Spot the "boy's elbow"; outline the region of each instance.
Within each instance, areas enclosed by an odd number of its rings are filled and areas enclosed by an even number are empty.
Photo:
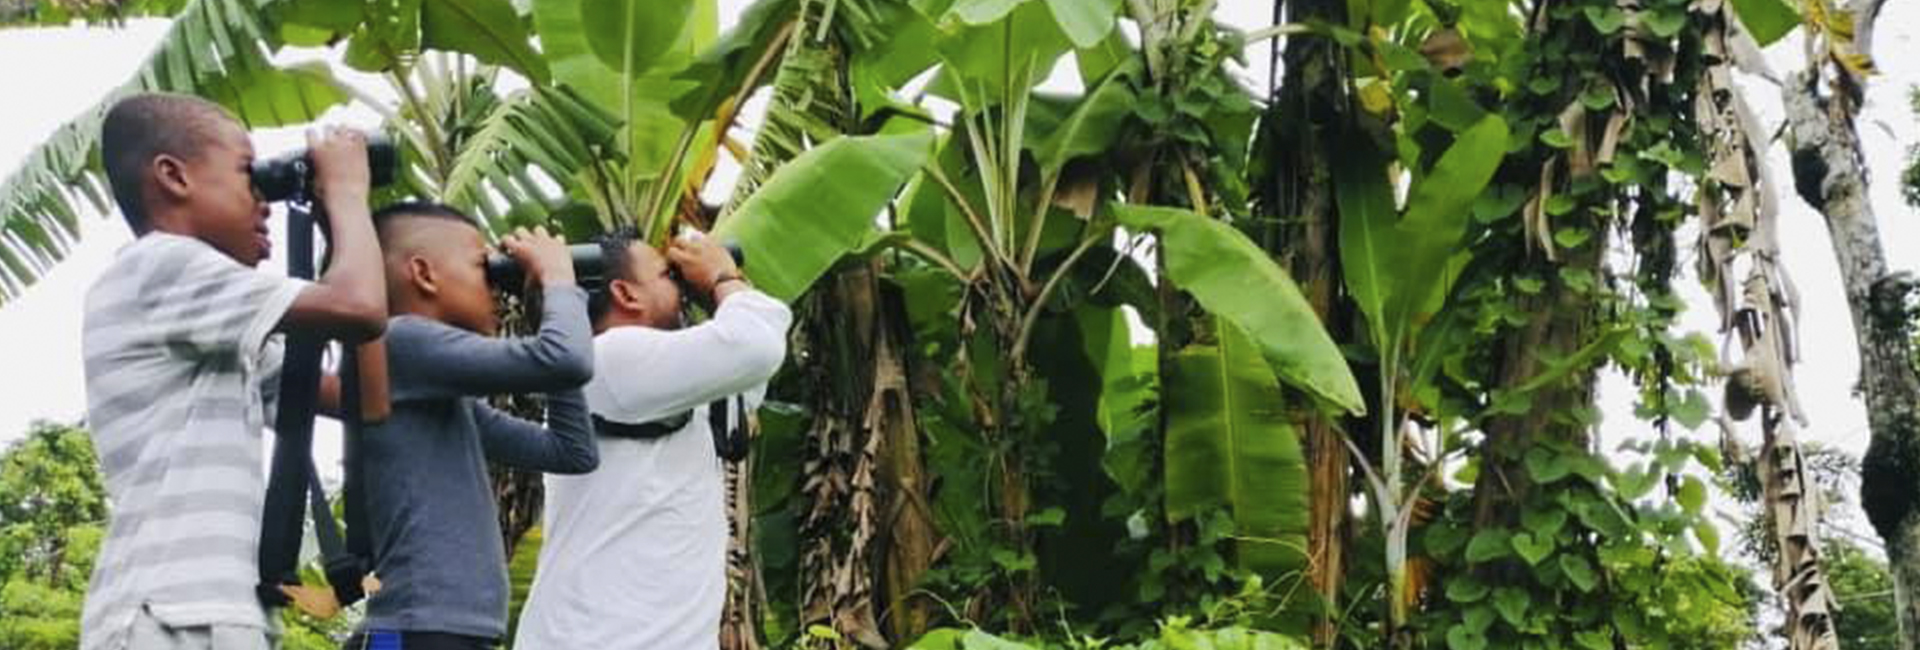
[[[368,300],[345,306],[341,330],[337,338],[346,343],[363,343],[377,339],[384,335],[388,321],[388,314],[385,304]]]
[[[552,368],[556,380],[562,382],[570,388],[582,386],[590,381],[594,374],[593,358],[590,351],[577,351],[572,353],[560,355],[555,359]]]

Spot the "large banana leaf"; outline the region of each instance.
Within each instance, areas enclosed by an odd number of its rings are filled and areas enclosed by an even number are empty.
[[[764,291],[783,300],[793,300],[843,255],[855,249],[874,232],[876,218],[929,155],[933,138],[931,131],[901,135],[840,137],[798,156],[778,169],[715,230],[716,237],[738,241],[746,254],[747,272]]]
[[[521,18],[507,0],[426,0],[422,3],[420,22],[422,47],[467,53],[484,62],[514,68],[539,86],[549,82],[550,73],[546,62],[530,44],[529,33]]]
[[[644,0],[534,0],[532,10],[543,50],[557,82],[569,86],[607,113],[617,116],[626,128],[625,151],[635,177],[651,179],[663,173],[687,123],[673,113],[671,101],[698,88],[698,83],[674,78],[717,36],[717,4],[712,0],[673,0],[657,3]],[[675,25],[670,42],[657,53],[647,53],[656,45],[635,42],[636,52],[621,51],[611,62],[604,55],[610,50],[607,20],[628,20],[637,30],[635,38],[659,39],[660,25]]]
[[[193,0],[182,9],[162,40],[129,81],[59,128],[0,184],[0,303],[17,296],[61,259],[78,239],[79,200],[88,200],[97,211],[108,212],[104,178],[97,155],[100,122],[115,101],[135,92],[162,91],[201,95],[222,103],[249,127],[277,126],[308,121],[345,99],[324,67],[276,69],[269,59],[269,49],[278,45],[276,27],[261,17],[273,4],[239,0]]]
[[[1147,456],[1149,433],[1158,421],[1154,400],[1158,393],[1158,374],[1156,348],[1150,345],[1135,345],[1131,339],[1130,327],[1122,309],[1085,305],[1074,311],[1081,332],[1084,351],[1100,376],[1101,383],[1096,418],[1107,442],[1101,464],[1109,476],[1127,493],[1136,493],[1151,476],[1151,463]]]
[[[1472,202],[1488,184],[1506,152],[1508,129],[1501,117],[1489,115],[1461,134],[1411,191],[1404,218],[1393,209],[1392,189],[1382,157],[1362,151],[1341,152],[1336,158],[1336,201],[1341,214],[1340,246],[1347,287],[1368,320],[1376,346],[1392,354],[1440,307],[1448,284],[1447,260],[1458,252],[1470,219]]]
[[[1252,337],[1281,379],[1355,415],[1366,410],[1356,382],[1340,352],[1291,277],[1246,236],[1228,224],[1183,209],[1118,205],[1114,211],[1121,224],[1137,230],[1154,230],[1160,234],[1160,250],[1170,281],[1192,294],[1205,310],[1242,328]]]
[[[698,83],[698,89],[676,98],[672,105],[675,114],[683,120],[694,121],[711,116],[725,99],[736,94],[743,96],[751,93],[751,89],[741,88],[753,68],[763,57],[782,27],[792,23],[801,4],[801,0],[758,0],[746,10],[738,23],[698,56],[692,63],[676,75],[676,79]]]
[[[1063,121],[1035,143],[1035,157],[1047,177],[1056,174],[1072,159],[1107,152],[1116,140],[1116,133],[1133,111],[1136,98],[1127,80],[1114,77],[1101,83],[1076,105]]]
[[[1166,509],[1170,520],[1183,520],[1210,508],[1227,508],[1235,522],[1237,555],[1242,565],[1269,575],[1300,568],[1303,562],[1308,511],[1308,474],[1295,430],[1281,408],[1283,398],[1276,379],[1245,332],[1223,319],[1214,319],[1218,345],[1192,345],[1174,355],[1163,389],[1168,421],[1165,446]]]

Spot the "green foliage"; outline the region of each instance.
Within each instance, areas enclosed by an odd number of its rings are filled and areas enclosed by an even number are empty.
[[[1270,577],[1305,566],[1307,471],[1292,424],[1282,412],[1281,388],[1250,339],[1233,324],[1219,322],[1215,344],[1190,346],[1173,357],[1168,376],[1166,452],[1167,516],[1176,521],[1190,518],[1207,508],[1226,508],[1233,514],[1240,564]]]
[[[1800,18],[1790,3],[1783,0],[1733,0],[1732,4],[1740,20],[1759,45],[1763,46],[1770,45],[1784,36],[1800,23]]]
[[[1845,648],[1864,650],[1890,650],[1899,647],[1899,632],[1893,581],[1885,561],[1875,557],[1854,544],[1841,538],[1829,538],[1824,541],[1825,551],[1822,557],[1822,565],[1837,600],[1842,606],[1833,619],[1836,635]]]
[[[43,650],[72,648],[78,645],[80,615],[85,591],[107,518],[105,492],[95,469],[96,462],[86,431],[74,427],[36,421],[24,437],[11,444],[0,458],[0,517],[0,647]]]
[[[1014,640],[976,629],[940,629],[931,631],[909,646],[910,650],[1305,650],[1306,646],[1293,638],[1240,625],[1196,629],[1187,617],[1175,617],[1161,622],[1157,636],[1135,643],[1117,643],[1094,637],[1070,637],[1062,642],[1052,642],[1044,640]]]
[[[23,438],[14,442],[0,459],[0,530],[0,576],[19,576],[57,587],[83,589],[90,575],[92,551],[97,546],[107,512],[105,492],[95,467],[96,463],[86,431],[39,421]]]
[[[1355,413],[1365,412],[1358,388],[1347,365],[1291,278],[1242,233],[1225,224],[1188,211],[1167,208],[1118,206],[1115,213],[1121,223],[1131,228],[1156,231],[1163,243],[1161,249],[1170,281],[1193,294],[1206,310],[1241,327],[1256,342],[1283,382],[1323,398],[1343,410]]]
[[[1436,589],[1445,596],[1428,606],[1421,627],[1433,643],[1452,648],[1544,648],[1557,641],[1586,645],[1586,639],[1603,640],[1608,648],[1619,638],[1633,647],[1737,648],[1754,634],[1749,621],[1758,589],[1749,578],[1709,554],[1697,554],[1689,539],[1705,521],[1686,508],[1639,506],[1606,489],[1609,479],[1617,484],[1624,474],[1641,470],[1614,470],[1602,459],[1582,450],[1546,445],[1529,453],[1528,478],[1542,486],[1522,504],[1516,528],[1473,528],[1469,493],[1456,493],[1448,500],[1442,517],[1418,532],[1419,552],[1436,564],[1445,582]]]
[[[787,163],[713,233],[721,238],[738,240],[752,261],[748,272],[762,289],[783,300],[795,299],[838,259],[857,248],[874,231],[874,216],[884,210],[910,174],[917,170],[930,152],[931,134],[924,132],[889,136],[845,137],[826,143]]]
[[[521,73],[537,84],[548,83],[550,73],[546,62],[529,42],[529,33],[523,20],[507,0],[424,0],[420,7],[421,47],[470,54],[482,62],[509,67]]]

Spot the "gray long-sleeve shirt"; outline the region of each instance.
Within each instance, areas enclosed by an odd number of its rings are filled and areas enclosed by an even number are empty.
[[[546,287],[541,330],[533,337],[493,339],[418,316],[404,315],[391,319],[387,332],[392,408],[388,421],[369,427],[359,436],[375,571],[384,587],[370,597],[364,629],[451,633],[492,638],[505,636],[508,607],[508,577],[486,460],[532,470],[565,474],[593,471],[599,460],[586,405],[579,388],[592,376],[592,338],[581,288],[570,285]],[[477,399],[487,394],[547,392],[548,428],[501,413]]]

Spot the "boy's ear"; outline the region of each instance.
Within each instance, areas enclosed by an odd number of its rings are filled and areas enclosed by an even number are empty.
[[[407,258],[407,275],[408,283],[423,296],[435,296],[438,292],[437,280],[433,266],[428,260],[421,256],[415,255]]]
[[[153,182],[163,195],[173,200],[183,200],[190,192],[191,183],[187,177],[187,171],[184,161],[170,154],[161,153],[155,156],[149,166]]]

